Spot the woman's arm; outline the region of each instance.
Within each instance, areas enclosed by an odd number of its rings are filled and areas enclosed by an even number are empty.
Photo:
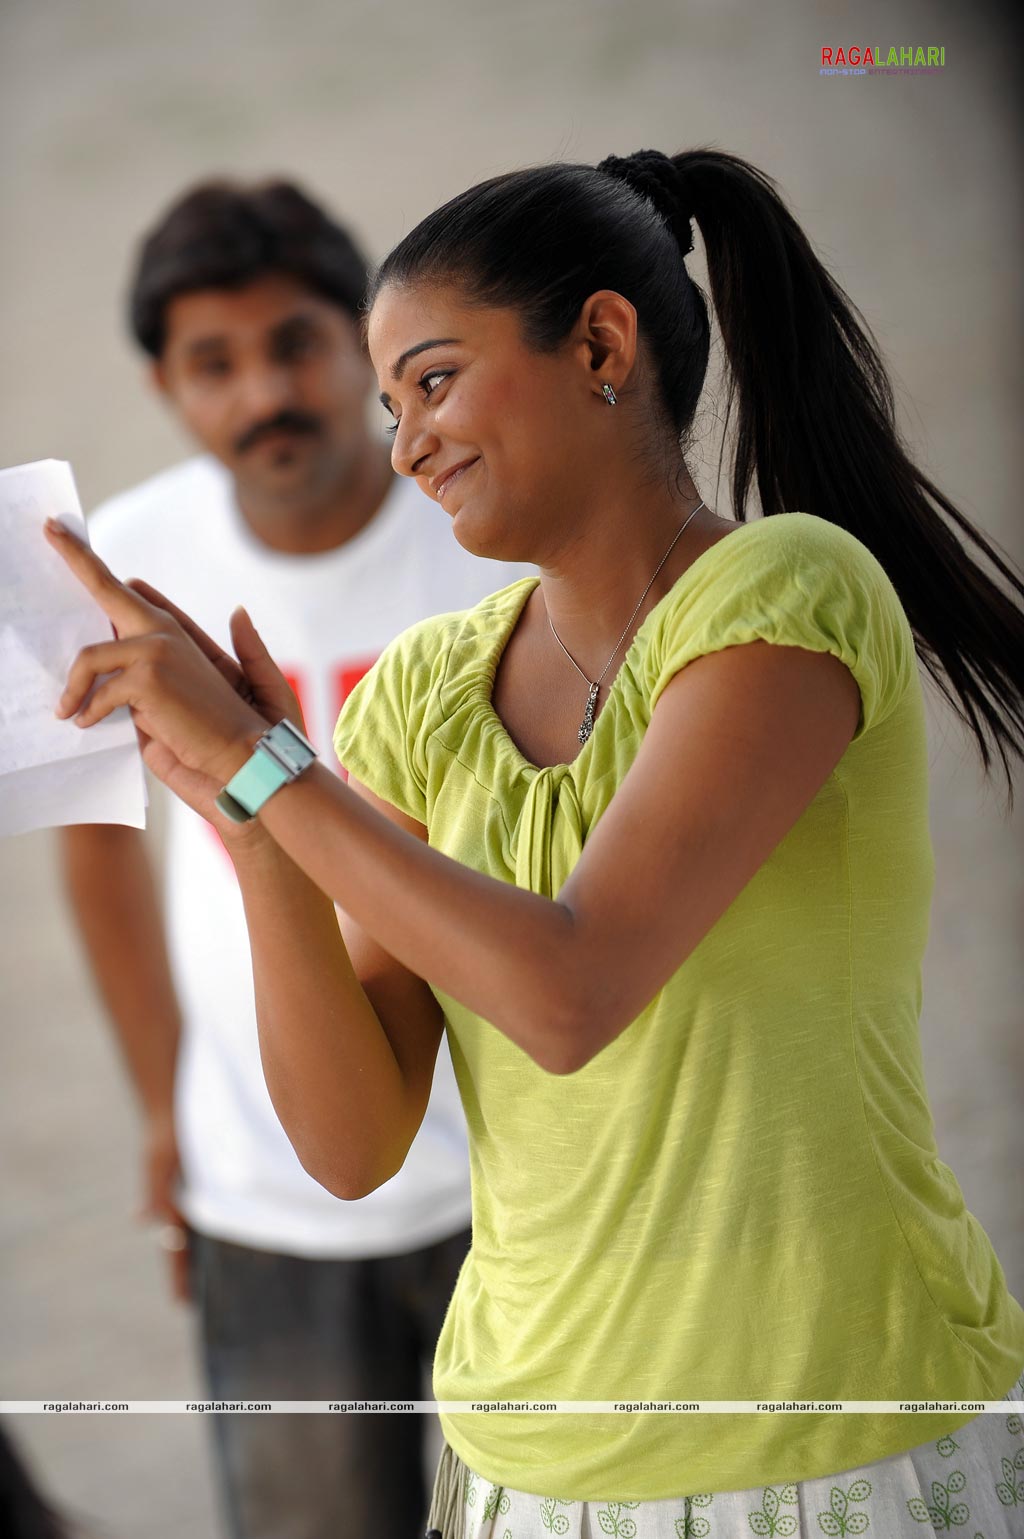
[[[682,964],[806,809],[843,754],[857,727],[861,700],[853,674],[830,654],[756,641],[696,659],[677,673],[662,691],[634,763],[556,900],[545,899],[463,867],[388,820],[318,764],[266,802],[259,819],[293,863],[345,910],[392,959],[487,1019],[551,1073],[572,1073],[618,1036]],[[167,779],[166,760],[224,784],[247,758],[266,723],[242,698],[175,621],[124,588],[77,540],[50,532],[65,558],[94,594],[125,639],[83,650],[73,667],[60,710],[86,726],[126,703],[145,737],[148,763]],[[273,666],[252,627],[241,626],[233,633],[246,676]],[[81,707],[96,674],[119,670]]]
[[[268,1090],[282,1126],[306,1171],[335,1195],[351,1200],[367,1194],[399,1171],[424,1116],[443,1027],[442,1012],[428,986],[392,959],[349,916],[338,916],[332,902],[269,837],[240,842],[233,850],[250,936],[261,1060]],[[361,788],[359,794],[373,802],[379,822],[392,820],[417,842],[426,838],[426,830]]]

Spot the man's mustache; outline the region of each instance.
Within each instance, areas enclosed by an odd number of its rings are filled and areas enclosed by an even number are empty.
[[[321,433],[321,422],[317,417],[303,412],[291,410],[283,410],[271,418],[253,425],[237,438],[234,446],[236,453],[242,454],[256,446],[267,437],[281,431],[285,431],[313,436]]]

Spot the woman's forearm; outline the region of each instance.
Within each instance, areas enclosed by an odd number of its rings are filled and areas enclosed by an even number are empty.
[[[567,1072],[579,1063],[580,1037],[577,947],[572,914],[564,905],[481,874],[438,852],[384,818],[321,765],[316,765],[264,804],[259,816],[266,830],[299,867],[404,966],[494,1025],[550,1072]]]
[[[414,1115],[398,1061],[380,1021],[354,971],[342,938],[334,905],[270,838],[258,838],[233,853],[250,935],[261,1059],[269,1093],[284,1129],[306,1171],[337,1196],[354,1199],[375,1188],[399,1169],[415,1133]]]

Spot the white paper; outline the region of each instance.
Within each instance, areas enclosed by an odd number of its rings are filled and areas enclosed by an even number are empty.
[[[145,827],[145,780],[135,730],[126,707],[86,730],[54,715],[71,664],[82,646],[111,639],[111,626],[105,614],[47,542],[42,530],[46,517],[57,517],[85,539],[87,533],[69,463],[46,460],[0,471],[0,836],[66,824],[100,822]]]

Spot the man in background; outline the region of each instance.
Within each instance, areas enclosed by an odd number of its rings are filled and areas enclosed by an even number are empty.
[[[431,614],[464,608],[525,572],[468,555],[454,539],[446,515],[411,482],[397,479],[368,405],[373,376],[358,333],[367,266],[350,236],[296,186],[281,181],[248,187],[224,182],[197,186],[175,203],[141,245],[131,291],[131,325],[160,391],[202,453],[107,502],[89,521],[93,544],[118,575],[146,577],[225,645],[228,614],[242,602],[298,695],[312,741],[327,749],[341,702],[387,643],[405,627]],[[223,1399],[417,1399],[469,1241],[470,1194],[465,1129],[447,1048],[443,1042],[427,1115],[400,1173],[357,1203],[338,1201],[305,1173],[277,1120],[261,1072],[246,925],[231,862],[211,825],[171,798],[163,920],[144,836],[121,826],[72,826],[62,834],[68,890],[97,983],[116,1030],[143,1110],[145,1208],[162,1223],[176,1295],[195,1300],[209,1393]],[[294,1415],[213,1417],[219,1475],[232,1539],[322,1539],[331,1534],[409,1539],[425,1517],[422,1416]]]

